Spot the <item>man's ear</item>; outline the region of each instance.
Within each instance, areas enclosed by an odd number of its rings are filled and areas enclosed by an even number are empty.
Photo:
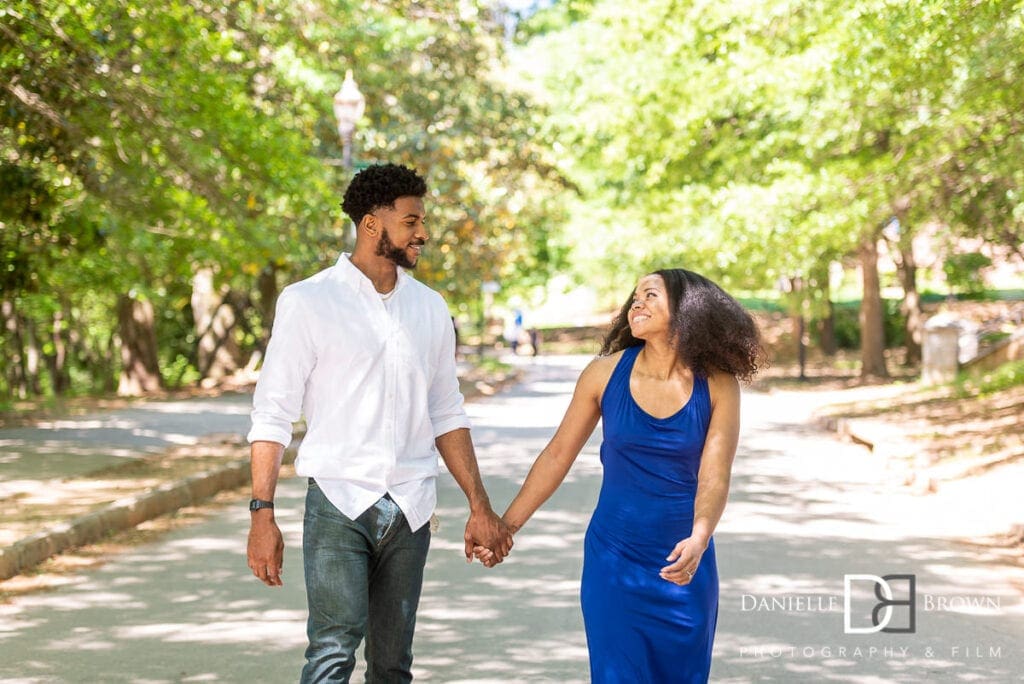
[[[371,214],[365,214],[360,224],[360,229],[364,231],[369,235],[373,237],[376,237],[379,231],[379,222],[376,217]]]

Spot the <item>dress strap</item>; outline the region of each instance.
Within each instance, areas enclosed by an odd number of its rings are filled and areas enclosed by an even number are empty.
[[[635,360],[643,345],[625,348],[603,391],[601,402],[603,414],[607,414],[609,407],[608,402],[614,397],[616,402],[620,403],[622,398],[628,395],[629,380]]]
[[[644,345],[636,345],[638,346],[628,347],[624,350],[622,355],[613,372],[612,378],[609,382],[609,387],[612,383],[612,379],[622,383],[624,378],[627,385],[634,365],[640,351]]]

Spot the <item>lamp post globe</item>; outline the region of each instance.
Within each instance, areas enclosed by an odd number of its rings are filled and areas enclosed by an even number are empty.
[[[333,98],[333,107],[338,127],[338,132],[343,144],[343,163],[345,168],[351,172],[352,166],[352,138],[357,124],[365,110],[366,101],[353,77],[352,70],[347,70],[342,86]]]

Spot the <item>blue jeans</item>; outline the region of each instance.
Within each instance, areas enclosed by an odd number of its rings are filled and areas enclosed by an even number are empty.
[[[366,683],[411,682],[412,641],[430,535],[429,524],[412,533],[400,508],[387,495],[354,520],[341,513],[323,494],[315,482],[310,479],[306,500],[303,549],[309,615],[307,624],[308,646],[300,683],[349,682],[355,663],[355,652],[365,635]]]

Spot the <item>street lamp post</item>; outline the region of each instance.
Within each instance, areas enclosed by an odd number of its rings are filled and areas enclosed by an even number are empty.
[[[343,159],[342,163],[347,177],[351,178],[353,169],[352,148],[353,137],[357,124],[364,114],[366,102],[353,77],[352,70],[347,70],[342,86],[333,98],[333,109],[337,121],[338,131],[343,147]],[[350,229],[352,242],[354,246],[356,237],[356,227],[353,222]]]
[[[347,70],[343,84],[333,99],[333,107],[338,126],[338,132],[343,144],[343,165],[347,172],[351,173],[353,167],[352,158],[352,139],[357,124],[365,110],[365,99],[354,80],[352,70]]]

